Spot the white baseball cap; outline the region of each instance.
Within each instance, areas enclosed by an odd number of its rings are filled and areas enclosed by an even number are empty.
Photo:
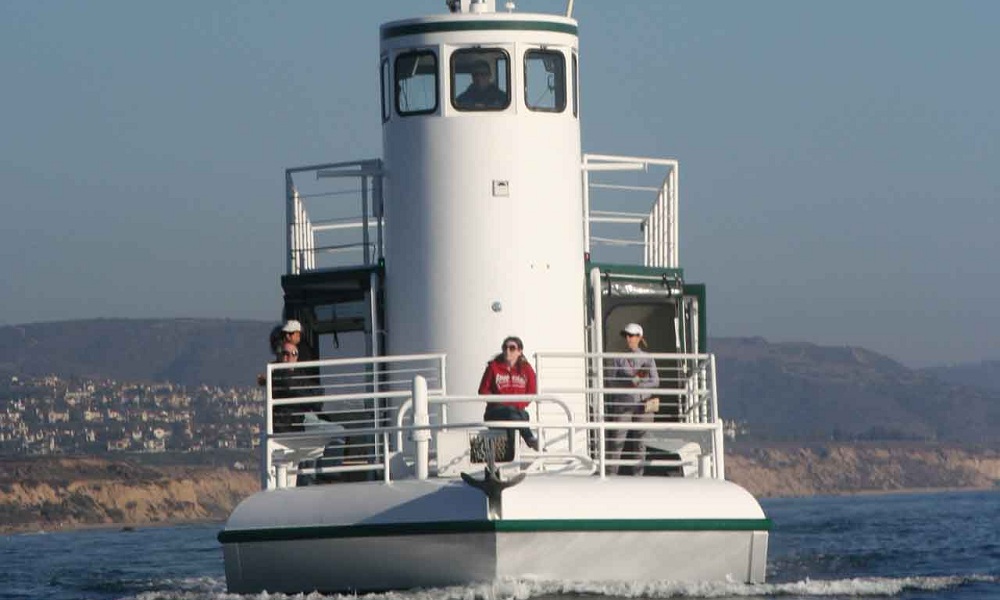
[[[621,333],[624,335],[634,335],[643,336],[643,328],[639,324],[635,323],[629,323],[622,329]]]
[[[295,320],[287,320],[282,328],[282,332],[289,333],[300,332],[302,331],[302,327],[299,321]]]

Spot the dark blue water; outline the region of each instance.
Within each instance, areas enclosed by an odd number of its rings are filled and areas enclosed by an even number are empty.
[[[547,600],[633,598],[837,598],[952,599],[1000,599],[1000,491],[982,492],[884,495],[765,500],[762,505],[773,520],[767,584],[754,586],[735,584],[677,585],[666,581],[653,584],[576,584],[569,582],[512,581],[491,585],[373,595],[372,600],[489,600],[510,598]],[[216,600],[242,597],[226,593],[220,547],[216,540],[219,524],[178,527],[141,528],[131,532],[111,530],[6,536],[0,537],[0,600],[36,598],[68,599]],[[256,598],[280,598],[284,595],[261,595]]]

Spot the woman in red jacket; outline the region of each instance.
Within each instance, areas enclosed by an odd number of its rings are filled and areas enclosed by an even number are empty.
[[[501,353],[488,363],[482,377],[478,394],[515,395],[530,395],[537,394],[536,374],[530,364],[523,356],[523,341],[515,336],[509,336],[502,342]],[[529,421],[529,416],[526,409],[530,401],[520,400],[507,402],[489,402],[484,413],[484,421]],[[534,450],[539,450],[539,442],[529,428],[522,428],[518,430],[527,445]]]

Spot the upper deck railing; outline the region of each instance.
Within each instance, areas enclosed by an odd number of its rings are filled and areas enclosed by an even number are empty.
[[[618,353],[539,353],[536,357],[540,394],[529,396],[531,422],[489,422],[449,418],[449,408],[498,400],[496,396],[450,396],[445,389],[446,357],[441,354],[414,355],[332,360],[268,365],[266,425],[264,436],[264,487],[285,487],[294,475],[300,485],[305,481],[337,481],[458,476],[459,471],[481,469],[483,460],[476,447],[499,428],[528,427],[537,432],[542,446],[537,452],[518,447],[504,462],[505,470],[604,476],[609,467],[636,467],[640,462],[649,469],[669,470],[675,475],[724,478],[723,425],[717,411],[714,356],[706,354],[647,354],[655,361],[660,386],[638,390],[658,398],[659,409],[647,419],[625,422],[612,417],[616,403],[628,402],[637,390],[607,378],[611,361],[631,355]],[[639,441],[639,431],[651,450],[644,458],[626,453],[615,459],[606,453],[606,434],[613,430],[626,430],[625,444]],[[583,373],[575,384],[568,373]],[[504,401],[517,400],[516,396],[503,396]]]
[[[383,172],[381,159],[355,161],[305,166],[286,170],[287,273],[292,275],[342,267],[371,266],[383,259]],[[582,161],[585,248],[596,260],[629,264],[641,262],[646,267],[678,268],[678,161],[671,159],[585,154]]]
[[[582,168],[583,178],[586,251],[601,261],[625,263],[633,262],[633,254],[627,251],[631,248],[641,248],[643,265],[648,267],[675,268],[679,267],[678,224],[678,176],[679,164],[676,160],[643,157],[584,154]],[[596,256],[600,246],[610,247],[609,257]],[[601,179],[594,178],[600,173]]]
[[[378,159],[304,166],[286,170],[287,274],[291,275],[340,267],[371,266],[383,258],[383,225],[382,162]]]

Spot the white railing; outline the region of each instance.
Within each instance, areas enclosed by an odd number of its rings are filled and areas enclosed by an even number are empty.
[[[678,223],[678,178],[679,162],[673,159],[584,154],[582,167],[583,185],[585,250],[589,253],[595,252],[595,246],[608,246],[623,249],[641,246],[644,267],[679,268]],[[603,173],[605,178],[601,180],[592,180],[591,173]],[[638,225],[637,231],[621,227],[628,225]],[[623,263],[634,262],[626,258],[611,261]],[[645,200],[636,200],[635,192],[641,194]],[[605,210],[597,207],[615,207],[615,210]]]
[[[286,170],[287,275],[341,267],[369,266],[377,263],[383,256],[383,230],[382,163],[377,159],[305,166]]]
[[[593,447],[599,450],[602,473],[607,466],[635,468],[640,461],[639,449],[628,449],[643,440],[648,446],[656,443],[669,445],[673,454],[683,455],[687,444],[697,444],[700,448],[698,456],[711,460],[713,469],[720,478],[724,477],[723,437],[722,422],[718,415],[714,356],[709,354],[646,353],[643,357],[654,361],[658,382],[655,387],[638,389],[614,378],[614,359],[634,359],[634,353],[543,353],[534,355],[540,393],[565,395],[585,395],[590,420],[605,424],[596,430],[596,438],[591,440]],[[608,459],[606,433],[610,429],[625,429],[623,454],[617,459]],[[657,398],[658,410],[638,419],[621,419],[622,410],[634,409],[644,397]],[[587,373],[582,385],[565,385],[566,374]],[[647,454],[644,464],[648,466],[679,466],[650,459]],[[551,381],[559,382],[559,386],[549,385]],[[686,465],[703,469],[704,465]]]
[[[269,488],[289,486],[289,475],[295,475],[299,485],[312,479],[335,481],[451,476],[483,466],[471,447],[491,430],[528,428],[537,433],[541,446],[538,452],[518,447],[504,459],[506,469],[529,472],[603,476],[618,469],[644,467],[683,476],[724,478],[723,423],[718,416],[714,356],[706,354],[645,354],[654,360],[660,384],[654,388],[623,387],[609,375],[613,359],[635,357],[629,353],[542,353],[535,355],[540,389],[538,395],[501,397],[503,401],[530,401],[530,421],[456,421],[448,417],[448,407],[502,400],[498,396],[448,395],[445,388],[446,358],[441,354],[331,360],[284,365],[274,364],[268,368],[264,472],[264,485]],[[659,398],[659,408],[642,419],[621,420],[615,403],[628,402],[637,392]],[[645,457],[626,452],[617,457],[607,455],[608,432],[624,431],[624,445],[644,441],[648,449]],[[564,374],[584,373],[575,385]]]
[[[383,170],[380,158],[313,165],[286,169],[287,275],[334,268],[374,265],[383,257]],[[645,267],[677,268],[679,264],[678,222],[679,164],[676,159],[589,154],[584,154],[582,161],[585,251],[593,254],[600,247],[622,250],[640,249]],[[623,258],[612,256],[612,262],[630,263],[639,257],[630,255]],[[601,180],[591,178],[596,173],[603,175]]]
[[[430,395],[445,394],[446,359],[444,354],[423,354],[268,364],[267,370],[263,470],[262,476],[266,487],[276,487],[279,462],[295,473],[301,471],[314,475],[319,467],[307,464],[327,458],[339,459],[338,472],[381,470],[387,452],[379,433],[390,422],[399,404],[412,396],[412,380],[419,375],[427,382]]]

